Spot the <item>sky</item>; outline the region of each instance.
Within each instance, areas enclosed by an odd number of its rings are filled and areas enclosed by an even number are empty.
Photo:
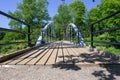
[[[17,4],[22,2],[22,0],[13,0],[15,1],[11,0],[1,0],[0,3],[0,11],[2,11],[6,13],[8,13],[8,11],[14,12],[16,10],[17,6]],[[48,10],[50,17],[53,17],[57,12],[58,6],[63,3],[62,2],[61,0],[48,0],[49,4],[48,6]],[[92,0],[82,0],[80,1],[84,2],[85,5],[88,11],[89,10],[92,8],[96,7],[96,5],[100,3],[101,0],[95,0],[95,2],[92,2]],[[9,24],[9,19],[7,17],[0,15],[0,27],[5,28],[11,28],[7,25]],[[76,0],[65,0],[66,5],[67,4],[71,4],[70,3]]]

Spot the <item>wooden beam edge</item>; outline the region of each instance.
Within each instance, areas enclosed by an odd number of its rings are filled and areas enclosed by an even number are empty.
[[[24,53],[33,49],[44,46],[45,45],[50,44],[48,43],[44,44],[43,44],[39,46],[35,46],[30,48],[26,48],[12,53],[5,55],[1,57],[0,58],[0,63],[2,63],[3,62],[11,59]]]

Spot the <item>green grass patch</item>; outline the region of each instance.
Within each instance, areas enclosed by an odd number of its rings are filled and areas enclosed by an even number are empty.
[[[118,49],[114,47],[108,47],[108,48],[101,46],[100,45],[98,49],[97,47],[97,50],[102,51],[109,53],[115,54],[120,56],[120,49]]]
[[[27,44],[14,44],[12,45],[8,45],[0,47],[0,54],[8,54],[19,50],[23,49],[27,47]]]
[[[115,54],[120,56],[120,48],[115,48],[113,45],[105,44],[98,43],[94,43],[94,46],[99,48],[96,48],[100,51],[102,51]],[[104,35],[98,37],[94,37],[94,40],[98,41],[102,41],[109,42],[111,41],[107,39],[103,39]],[[91,43],[89,42],[85,42],[85,43],[88,47]],[[91,38],[89,37],[87,38],[83,38],[86,40],[91,40]]]
[[[120,56],[120,49],[116,49],[115,47],[108,47],[110,48],[106,48],[105,51],[105,52],[109,52]]]

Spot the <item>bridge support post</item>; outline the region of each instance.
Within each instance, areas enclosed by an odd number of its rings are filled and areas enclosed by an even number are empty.
[[[71,33],[72,35],[71,30],[71,26],[70,28],[70,42],[72,42],[71,37]]]
[[[93,35],[94,37],[93,32],[93,24],[91,24],[91,44],[90,51],[94,51],[93,42]]]
[[[47,43],[49,41],[48,38],[48,29],[47,32]]]
[[[31,43],[30,34],[30,25],[28,25],[28,47],[31,47]]]
[[[42,40],[41,41],[43,45],[43,29],[42,31]]]
[[[79,37],[79,31],[78,34],[78,44],[80,44]]]
[[[50,43],[51,41],[51,26],[50,28]]]

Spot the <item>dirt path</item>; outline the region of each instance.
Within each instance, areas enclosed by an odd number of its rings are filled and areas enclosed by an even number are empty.
[[[80,66],[26,66],[22,65],[24,66],[15,66],[7,67],[9,66],[0,67],[0,80],[120,80],[120,67],[112,66],[113,67],[98,66],[92,65],[94,66],[86,66],[88,65]]]

